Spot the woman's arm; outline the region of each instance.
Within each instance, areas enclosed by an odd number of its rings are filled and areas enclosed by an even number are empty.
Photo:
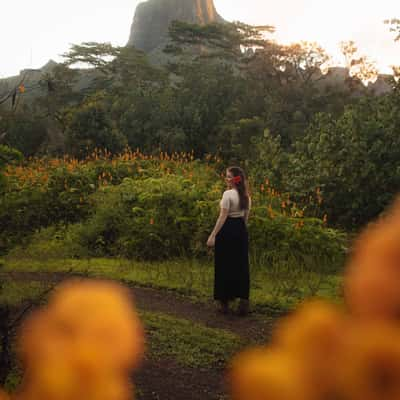
[[[208,239],[207,244],[207,245],[211,247],[214,246],[215,242],[215,238],[218,233],[224,224],[228,216],[229,209],[221,208],[219,216],[216,222],[215,226]]]
[[[221,208],[220,213],[215,226],[211,234],[212,236],[216,236],[224,224],[228,216],[228,210],[224,208]]]
[[[249,196],[249,205],[247,210],[245,210],[244,215],[245,224],[248,225],[248,220],[251,207],[251,199]]]
[[[249,211],[250,210],[245,210],[244,215],[244,220],[246,225],[248,225]]]

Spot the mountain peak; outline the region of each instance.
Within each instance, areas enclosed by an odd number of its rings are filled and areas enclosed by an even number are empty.
[[[43,72],[51,72],[58,64],[58,63],[51,59],[50,59],[46,64],[39,69]]]
[[[166,42],[169,26],[172,21],[177,20],[184,22],[193,23],[202,25],[214,22],[223,22],[223,20],[216,11],[213,0],[148,0],[139,4],[136,9],[131,30],[131,34],[128,42],[128,46],[133,46],[148,53],[154,50]]]

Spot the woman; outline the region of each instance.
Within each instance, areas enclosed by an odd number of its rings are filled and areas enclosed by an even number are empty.
[[[210,247],[215,246],[215,266],[214,299],[220,302],[220,311],[226,314],[229,310],[229,302],[237,298],[241,299],[238,310],[240,315],[247,315],[249,307],[249,272],[248,249],[248,238],[247,225],[251,204],[251,200],[249,196],[246,178],[243,170],[238,167],[229,167],[226,171],[226,181],[229,188],[223,194],[220,204],[220,214],[213,230],[208,239],[207,244]]]

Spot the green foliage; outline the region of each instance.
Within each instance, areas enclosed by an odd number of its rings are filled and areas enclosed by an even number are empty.
[[[281,144],[281,139],[279,135],[275,137],[271,135],[270,129],[266,128],[262,131],[250,138],[252,144],[250,153],[252,156],[248,158],[248,164],[249,176],[251,176],[254,182],[263,182],[266,176],[267,176],[272,186],[281,190],[282,190],[282,184],[287,173],[289,155],[283,148]]]
[[[39,83],[41,86],[45,94],[39,97],[35,103],[36,106],[51,123],[50,128],[54,123],[64,134],[68,121],[69,114],[73,105],[79,104],[82,100],[83,95],[75,90],[79,80],[79,70],[69,68],[63,64],[58,64],[52,69],[50,73],[45,74]]]
[[[77,64],[93,67],[98,69],[101,71],[107,71],[110,63],[113,60],[117,57],[120,49],[112,46],[110,43],[85,42],[79,45],[76,44],[72,45],[70,51],[64,55],[65,63],[66,66],[71,66]]]
[[[18,245],[14,247],[7,253],[7,257],[18,259],[22,258],[23,259],[40,260],[40,262],[46,262],[50,260],[64,260],[72,257],[79,258],[86,258],[88,255],[88,251],[79,241],[79,237],[76,231],[80,228],[80,224],[77,224],[69,229],[62,226],[56,225],[50,226],[37,231],[33,234],[27,244]]]
[[[21,242],[34,231],[50,225],[60,223],[67,224],[75,222],[85,217],[88,213],[90,205],[88,201],[89,194],[94,192],[97,184],[96,170],[89,172],[72,170],[71,165],[62,164],[57,162],[56,165],[44,167],[40,165],[21,167],[17,167],[6,176],[4,191],[0,197],[0,224],[2,228],[0,235],[0,251],[4,251]]]
[[[168,100],[171,104],[166,123],[173,132],[182,132],[184,139],[184,149],[193,150],[199,155],[218,152],[222,154],[230,149],[229,137],[224,137],[224,132],[221,128],[221,124],[230,120],[237,111],[235,105],[241,84],[241,80],[235,74],[232,66],[221,64],[212,64],[201,60],[192,64],[181,66],[179,73],[180,79],[171,91],[171,96]]]
[[[25,156],[30,156],[39,153],[47,137],[47,128],[44,119],[38,114],[27,108],[28,109],[10,113],[3,113],[0,117],[0,131],[5,133],[4,143],[10,147],[14,148],[19,151]]]
[[[0,144],[0,194],[5,190],[6,180],[3,169],[9,164],[12,164],[18,161],[21,161],[23,157],[21,153],[17,150],[8,146]]]
[[[3,169],[7,164],[11,164],[17,161],[21,161],[23,157],[21,153],[17,150],[11,147],[4,145],[0,145],[0,169]]]
[[[347,107],[343,115],[336,119],[329,114],[318,114],[309,129],[304,141],[297,142],[296,151],[291,162],[290,185],[292,192],[307,196],[320,187],[324,198],[323,209],[333,221],[350,229],[361,225],[377,216],[392,200],[400,188],[400,171],[398,162],[400,155],[399,131],[400,127],[398,95],[395,91],[390,95],[377,98],[367,98],[360,100],[357,104]]]
[[[95,93],[76,109],[71,111],[71,116],[66,130],[67,138],[67,144],[70,154],[83,157],[92,152],[97,148],[106,149],[115,153],[122,151],[127,144],[126,139],[118,130],[115,126],[107,111],[107,105],[102,93]]]
[[[205,202],[207,195],[207,188],[198,186],[192,181],[183,177],[171,175],[160,178],[148,178],[140,180],[125,178],[120,185],[105,188],[94,196],[94,209],[92,215],[81,229],[79,241],[96,255],[121,255],[127,257],[147,259],[162,259],[191,254],[191,250],[204,248],[207,232],[212,229],[211,224],[216,217],[216,206],[214,212],[210,212],[210,204]],[[207,220],[208,224],[199,217],[204,214],[208,212]]]
[[[259,207],[254,209],[251,223],[249,227],[249,233],[252,239],[252,248],[258,252],[262,252],[262,256],[266,264],[271,264],[278,259],[285,260],[293,256],[297,261],[297,264],[318,264],[316,261],[326,260],[331,273],[343,263],[346,238],[343,234],[338,231],[324,227],[321,220],[314,218],[309,218],[299,223],[298,219],[278,215],[271,218],[267,213],[266,207]],[[313,262],[309,262],[311,258],[315,258]]]
[[[166,48],[164,52],[182,56],[189,52],[190,58],[197,58],[205,55],[208,58],[213,58],[227,60],[232,63],[242,63],[248,56],[243,53],[241,48],[251,49],[258,48],[263,48],[267,45],[267,41],[262,37],[265,32],[272,33],[276,29],[270,25],[254,27],[240,22],[228,23],[214,23],[203,26],[187,23],[180,21],[173,21],[170,27],[169,34],[171,42]],[[201,51],[198,50],[201,45]]]
[[[94,209],[92,215],[80,229],[79,242],[88,248],[92,255],[120,255],[127,257],[146,259],[160,259],[184,256],[204,256],[206,249],[204,244],[216,220],[220,195],[220,190],[209,192],[207,187],[202,187],[197,183],[178,176],[168,176],[157,179],[151,177],[140,181],[127,178],[117,187],[109,187],[95,195]],[[317,258],[327,258],[333,268],[342,264],[346,237],[338,232],[324,227],[322,221],[317,219],[305,219],[300,225],[298,219],[277,214],[277,218],[269,218],[267,204],[257,206],[256,202],[248,229],[252,238],[251,248],[262,253],[267,260],[278,257],[284,258],[289,254],[293,254],[299,260],[306,255]]]
[[[160,259],[184,256],[207,257],[206,240],[214,225],[218,214],[218,203],[224,187],[223,181],[218,178],[221,166],[193,160],[193,155],[178,156],[173,160],[150,158],[126,152],[118,158],[79,162],[75,160],[38,160],[25,168],[19,167],[9,171],[7,190],[0,198],[1,204],[0,221],[4,227],[1,237],[3,251],[36,230],[53,225],[60,228],[47,230],[35,236],[31,253],[44,253],[49,258],[58,252],[66,257],[77,256],[120,256],[139,259]],[[290,253],[299,261],[306,254],[316,257],[326,257],[333,266],[339,266],[345,240],[342,234],[326,228],[321,220],[303,218],[304,211],[268,188],[269,193],[256,191],[253,195],[253,213],[249,226],[252,250],[270,259],[278,256],[285,260]]]

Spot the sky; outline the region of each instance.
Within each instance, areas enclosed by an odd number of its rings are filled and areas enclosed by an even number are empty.
[[[337,63],[342,62],[338,44],[344,40],[355,40],[361,54],[366,55],[376,62],[381,72],[388,72],[390,64],[400,65],[400,43],[393,43],[394,35],[389,32],[388,26],[383,24],[384,20],[390,18],[400,18],[400,0],[222,0],[213,0],[219,14],[229,21],[239,21],[256,25],[269,24],[275,26],[277,30],[273,37],[278,41],[286,44],[302,40],[315,41],[324,47]],[[0,78],[15,75],[25,68],[40,68],[50,59],[61,61],[61,55],[70,49],[70,45],[88,41],[103,42],[110,42],[114,45],[125,45],[128,40],[135,9],[140,0],[2,0],[0,11]]]

